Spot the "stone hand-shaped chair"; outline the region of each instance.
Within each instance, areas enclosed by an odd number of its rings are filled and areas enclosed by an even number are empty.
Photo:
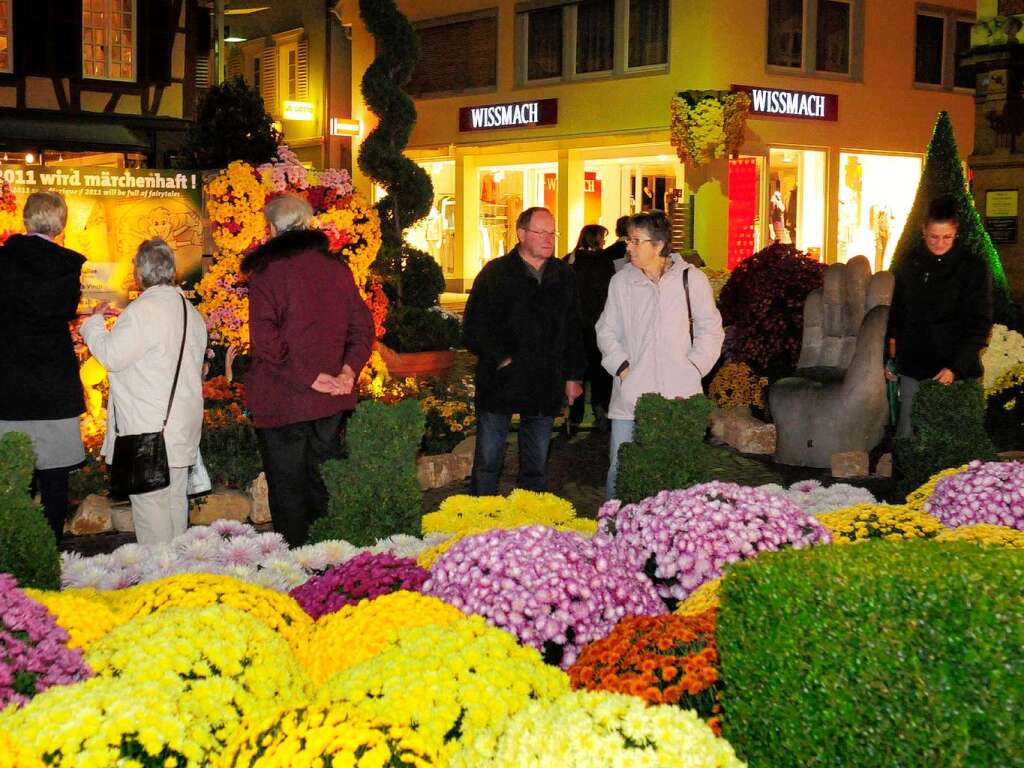
[[[776,382],[769,391],[770,408],[777,430],[776,461],[783,464],[816,467],[829,467],[832,454],[850,451],[869,451],[881,441],[889,414],[883,366],[884,337],[894,284],[891,272],[871,273],[870,264],[864,256],[858,256],[845,263],[826,266],[823,287],[810,293],[805,302],[802,347],[795,375]]]

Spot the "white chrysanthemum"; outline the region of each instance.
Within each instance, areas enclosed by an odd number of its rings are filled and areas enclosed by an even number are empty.
[[[253,539],[256,542],[263,557],[271,557],[277,555],[281,555],[289,552],[289,547],[283,536],[279,533],[275,532],[269,532],[256,535]]]
[[[207,538],[195,538],[187,539],[183,536],[175,540],[174,544],[181,561],[187,563],[201,563],[209,565],[219,563],[222,541],[219,537]]]
[[[92,558],[68,561],[63,571],[61,579],[62,587],[67,588],[98,588],[98,584],[105,573],[103,569],[92,562]]]
[[[306,545],[295,549],[292,553],[295,562],[301,567],[310,572],[322,572],[333,566],[341,564],[355,556],[360,550],[349,542],[341,540],[331,540],[312,545]]]
[[[130,543],[121,546],[112,553],[114,561],[118,564],[125,567],[139,566],[146,562],[151,556],[150,547],[136,543]]]
[[[260,571],[274,573],[274,583],[281,584],[281,590],[289,590],[305,582],[309,575],[297,564],[290,553],[284,556],[264,560],[261,564]]]
[[[375,554],[389,553],[396,557],[415,558],[428,548],[422,539],[404,534],[397,534],[393,536],[377,540],[373,546],[368,550]]]
[[[296,585],[291,583],[289,575],[276,570],[261,568],[246,580],[251,584],[283,592],[287,591]]]
[[[253,537],[257,535],[256,530],[251,526],[239,521],[230,519],[218,519],[210,524],[209,528],[223,538],[242,537]]]
[[[238,564],[227,566],[223,566],[220,572],[224,575],[238,579],[238,580],[252,583],[257,572],[255,568],[250,566]]]
[[[819,482],[812,480],[796,482],[788,490],[774,484],[759,486],[758,489],[790,501],[800,507],[806,514],[815,515],[859,504],[870,504],[877,503],[875,497],[866,489],[842,483],[838,483],[830,486],[822,486]]]
[[[257,541],[252,537],[238,537],[224,541],[220,548],[219,564],[225,569],[235,566],[243,566],[251,568],[255,568],[263,557]]]
[[[187,529],[184,533],[173,539],[171,543],[176,549],[191,541],[218,538],[218,534],[214,530],[207,526],[194,526]]]

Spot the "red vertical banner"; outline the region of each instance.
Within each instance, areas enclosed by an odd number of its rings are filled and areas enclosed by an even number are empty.
[[[742,158],[729,161],[728,183],[729,195],[727,267],[731,270],[746,258],[753,254],[755,245],[755,230],[758,205],[758,175],[756,158]]]
[[[596,172],[584,172],[584,224],[594,224],[599,222],[601,215],[602,208],[601,203],[601,180],[597,178]]]
[[[545,173],[543,177],[543,206],[553,213],[557,221],[557,173]]]

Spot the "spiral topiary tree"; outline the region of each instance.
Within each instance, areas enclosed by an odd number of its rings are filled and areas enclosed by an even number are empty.
[[[1020,309],[1012,301],[1006,276],[997,251],[983,225],[967,185],[958,151],[951,120],[947,112],[941,111],[938,116],[930,143],[927,148],[925,162],[915,199],[896,247],[891,268],[893,272],[898,271],[908,255],[921,241],[921,229],[931,202],[940,197],[949,196],[955,199],[961,224],[959,238],[965,250],[987,262],[993,281],[995,320],[1012,328],[1020,326]]]
[[[432,183],[428,174],[418,165],[403,155],[402,151],[408,142],[416,117],[416,110],[412,100],[401,88],[412,76],[419,57],[419,41],[414,29],[392,0],[359,0],[360,14],[368,30],[377,39],[379,54],[367,70],[362,81],[362,93],[365,103],[379,117],[379,124],[363,141],[358,157],[358,165],[363,172],[382,185],[388,194],[377,204],[385,244],[396,245],[401,241],[403,229],[415,223],[428,214],[433,198]]]

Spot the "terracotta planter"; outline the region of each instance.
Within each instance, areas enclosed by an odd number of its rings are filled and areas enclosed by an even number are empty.
[[[412,353],[397,353],[379,341],[374,346],[383,359],[391,376],[398,378],[414,377],[421,378],[443,377],[451,368],[454,362],[455,354],[454,350],[443,350]]]

